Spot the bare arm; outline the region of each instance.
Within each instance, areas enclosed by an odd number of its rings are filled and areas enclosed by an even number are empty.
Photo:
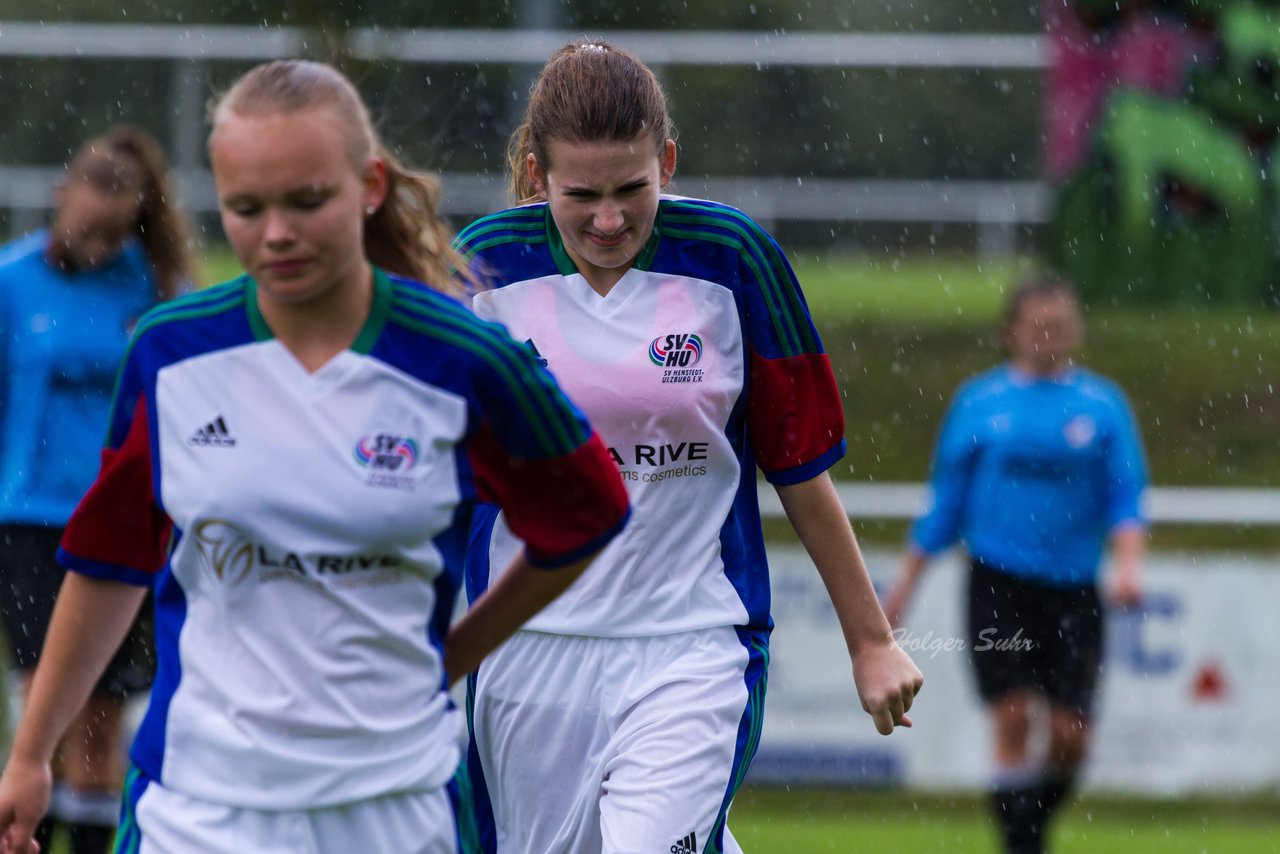
[[[873,718],[878,732],[888,735],[896,725],[911,726],[908,711],[923,682],[922,674],[893,639],[888,621],[881,609],[851,527],[829,476],[825,473],[802,483],[776,487],[788,518],[819,572],[837,615],[852,662],[855,681],[863,707]]]
[[[1141,524],[1127,524],[1114,529],[1110,538],[1112,567],[1107,583],[1108,598],[1116,604],[1128,607],[1139,603],[1141,596],[1141,569],[1146,550],[1147,531]]]
[[[578,578],[594,558],[595,553],[569,565],[550,569],[540,569],[531,565],[522,552],[501,577],[451,629],[445,641],[444,667],[451,684],[476,669],[484,658],[543,608],[552,602]]]
[[[57,744],[125,637],[147,593],[147,589],[112,581],[94,579],[69,571],[61,587],[25,709],[17,730],[10,757],[0,782],[0,850],[26,854],[34,849],[30,835],[48,807],[51,787],[50,761]]]
[[[908,546],[903,556],[898,573],[884,599],[884,612],[892,627],[896,629],[902,625],[902,620],[917,585],[929,563],[931,557],[915,546]]]

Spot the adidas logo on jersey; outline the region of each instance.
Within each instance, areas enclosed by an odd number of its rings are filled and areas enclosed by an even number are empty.
[[[697,847],[696,832],[691,832],[685,838],[673,844],[670,848],[671,854],[697,854]]]
[[[236,439],[231,435],[223,416],[219,415],[216,419],[199,428],[188,438],[188,444],[193,446],[208,447],[235,447]]]
[[[537,362],[541,367],[546,368],[549,363],[546,358],[542,357],[538,349],[531,338],[524,342],[531,351]]]

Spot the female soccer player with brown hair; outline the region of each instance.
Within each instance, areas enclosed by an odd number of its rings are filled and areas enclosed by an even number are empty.
[[[90,485],[98,465],[117,367],[134,324],[153,304],[173,297],[192,278],[184,216],[176,205],[169,171],[158,143],[142,128],[120,124],[79,146],[56,188],[51,225],[0,249],[0,420],[4,434],[0,449],[0,609],[13,658],[26,689],[43,645],[63,572],[54,559],[58,542],[78,499]],[[101,854],[111,839],[124,772],[121,761],[125,697],[148,688],[152,665],[145,628],[137,628],[94,686],[60,751],[59,781],[51,816],[38,832],[47,845],[56,822],[65,824],[72,854]]]
[[[840,394],[794,276],[779,246],[748,216],[723,204],[664,195],[678,157],[664,93],[649,67],[604,41],[568,44],[551,57],[533,88],[523,124],[512,139],[509,165],[516,198],[528,204],[481,219],[459,235],[459,246],[485,285],[473,300],[478,314],[501,322],[532,347],[598,427],[624,477],[634,509],[633,524],[603,551],[598,567],[500,649],[472,682],[473,774],[482,827],[500,852],[706,852],[738,850],[726,824],[729,807],[756,750],[763,711],[771,621],[768,571],[756,495],[756,467],[775,486],[791,523],[817,565],[844,631],[861,703],[884,735],[904,724],[922,676],[891,636],[827,471],[845,452]],[[520,542],[508,519],[494,508],[475,525],[467,582],[473,596],[501,578],[501,567]]]

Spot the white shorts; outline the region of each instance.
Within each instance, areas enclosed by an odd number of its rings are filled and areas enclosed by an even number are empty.
[[[120,854],[245,854],[351,854],[458,854],[462,849],[453,784],[434,791],[401,793],[333,807],[311,810],[262,810],[238,808],[197,800],[168,789],[132,768],[125,784],[123,809],[115,849]]]
[[[766,682],[767,635],[727,627],[655,637],[599,638],[520,632],[486,660],[469,684],[468,708],[473,737],[468,761],[471,795],[485,851],[506,854],[553,852],[560,854],[702,854],[741,851],[726,827],[729,806],[758,745]]]

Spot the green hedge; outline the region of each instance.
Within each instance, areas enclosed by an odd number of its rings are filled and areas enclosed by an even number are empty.
[[[1234,129],[1220,122],[1202,107],[1121,91],[1112,98],[1100,124],[1094,158],[1061,191],[1052,229],[1051,251],[1058,265],[1077,281],[1089,302],[1196,303],[1221,302],[1258,305],[1272,301],[1280,278],[1280,262],[1275,241],[1280,214],[1280,185]]]

